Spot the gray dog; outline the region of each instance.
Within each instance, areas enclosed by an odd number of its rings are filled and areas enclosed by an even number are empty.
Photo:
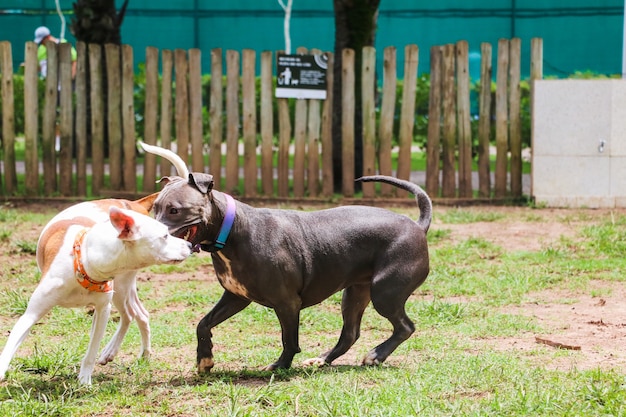
[[[213,176],[203,173],[189,173],[184,161],[171,151],[158,147],[141,144],[146,151],[162,156],[174,164],[180,177],[165,177],[166,184],[154,204],[156,219],[168,226],[171,234],[185,239],[211,253],[216,274],[225,291],[220,300],[197,326],[197,366],[200,373],[207,372],[214,366],[211,329],[247,307],[252,301],[274,309],[281,325],[283,350],[278,360],[264,369],[290,368],[294,355],[299,352],[299,314],[302,309],[319,303],[340,290],[344,290],[342,300],[343,328],[336,346],[318,357],[305,361],[306,366],[329,364],[347,351],[359,337],[362,315],[370,300],[378,313],[389,320],[393,326],[393,333],[388,339],[370,351],[361,362],[365,365],[380,364],[415,331],[415,326],[405,312],[405,303],[414,290],[424,282],[429,272],[429,258],[426,235],[432,218],[432,204],[426,193],[414,183],[384,176],[362,177],[360,181],[377,181],[391,184],[414,194],[420,211],[419,221],[415,222],[407,217],[384,209],[364,206],[347,206],[311,212],[256,208],[235,200],[227,194],[213,190]]]

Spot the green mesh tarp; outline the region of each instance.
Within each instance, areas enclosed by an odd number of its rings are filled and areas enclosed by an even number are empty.
[[[533,37],[544,38],[544,74],[565,77],[577,71],[611,74],[621,73],[624,0],[447,0],[431,1],[409,0],[381,0],[376,44],[381,62],[383,48],[394,45],[398,50],[398,73],[402,78],[404,45],[415,43],[419,46],[419,72],[429,72],[429,50],[431,46],[468,40],[470,49],[472,77],[477,76],[481,42],[492,43],[494,62],[497,55],[497,41],[501,38],[519,37],[522,41],[522,76],[527,77],[529,72],[530,42]],[[146,47],[153,46],[160,49],[201,48],[203,72],[210,73],[210,49],[215,48],[241,50],[248,48],[258,51],[284,49],[284,13],[277,0],[181,0],[176,2],[161,0],[130,0],[122,31],[123,42],[134,47],[136,64],[143,61]],[[0,39],[12,42],[15,70],[23,60],[24,42],[33,38],[34,29],[40,25],[47,25],[57,37],[62,29],[53,0],[3,0],[0,4]],[[293,0],[291,27],[292,52],[299,46],[332,51],[334,43],[334,23],[333,4],[331,0]],[[75,41],[69,30],[73,0],[59,2],[67,20],[66,39]],[[119,9],[123,1],[116,2]]]

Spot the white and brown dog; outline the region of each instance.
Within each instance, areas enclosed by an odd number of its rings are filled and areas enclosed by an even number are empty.
[[[166,226],[147,215],[153,204],[156,193],[137,201],[110,199],[79,203],[59,212],[44,228],[39,239],[37,249],[37,263],[42,273],[41,280],[31,297],[26,310],[14,326],[0,357],[0,379],[4,378],[12,358],[32,326],[56,305],[70,308],[93,305],[95,309],[88,348],[80,367],[79,380],[82,384],[91,384],[91,378],[100,344],[105,332],[112,301],[120,315],[119,327],[111,340],[103,350],[98,362],[104,364],[112,361],[119,348],[133,318],[137,320],[141,336],[141,357],[150,356],[150,331],[147,312],[138,297],[136,287],[136,274],[139,269],[150,265],[182,262],[191,254],[191,247],[188,242],[170,235]]]

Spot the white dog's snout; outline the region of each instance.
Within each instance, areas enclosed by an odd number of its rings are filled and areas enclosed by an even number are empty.
[[[192,246],[190,242],[180,239],[181,240],[182,240],[181,245],[181,249],[180,251],[183,256],[183,260],[184,259],[191,255],[193,251],[192,248]]]

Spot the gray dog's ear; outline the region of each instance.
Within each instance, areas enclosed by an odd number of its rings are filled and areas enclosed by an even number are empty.
[[[214,183],[212,175],[203,173],[190,173],[188,183],[192,186],[199,190],[202,194],[208,194],[212,190]]]

